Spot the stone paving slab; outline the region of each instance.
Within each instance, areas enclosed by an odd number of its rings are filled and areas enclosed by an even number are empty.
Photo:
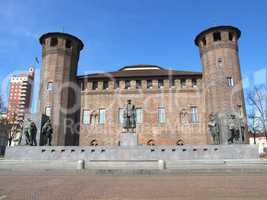
[[[68,173],[60,171],[46,171],[38,173],[32,172],[22,172],[15,174],[14,172],[4,175],[0,169],[0,198],[4,200],[28,200],[32,199],[45,200],[73,200],[71,199],[80,200],[162,200],[254,200],[266,200],[267,192],[266,188],[267,182],[267,174],[249,174],[245,173],[241,174],[222,174],[218,171],[211,174],[177,174],[165,175],[167,174],[133,175],[114,176],[86,174],[85,171],[72,171]]]

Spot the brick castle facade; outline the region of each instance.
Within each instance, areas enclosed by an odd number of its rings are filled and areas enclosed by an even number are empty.
[[[195,43],[199,48],[203,68],[202,72],[181,71],[173,70],[154,65],[137,65],[127,66],[113,72],[92,74],[77,76],[77,68],[80,52],[84,46],[81,40],[74,36],[64,33],[46,33],[39,39],[43,49],[39,109],[40,113],[45,114],[51,117],[54,129],[53,145],[118,145],[122,127],[122,114],[127,100],[131,99],[137,110],[137,126],[136,130],[140,144],[147,145],[170,144],[211,144],[212,142],[207,126],[209,115],[230,110],[240,114],[246,120],[245,107],[238,52],[238,40],[241,34],[240,30],[231,26],[220,26],[210,28],[202,32],[196,37]]]

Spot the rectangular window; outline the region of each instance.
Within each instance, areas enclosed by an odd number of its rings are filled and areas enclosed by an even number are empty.
[[[90,111],[88,110],[83,110],[82,120],[83,124],[89,124],[90,122]]]
[[[147,89],[152,89],[152,80],[147,80]]]
[[[118,89],[120,86],[120,82],[121,81],[117,80],[114,82],[114,89]]]
[[[118,120],[120,124],[123,124],[123,114],[125,109],[123,108],[119,108],[118,115]]]
[[[198,114],[197,107],[193,106],[195,107],[191,107],[191,122],[193,123],[197,123],[198,121]]]
[[[158,88],[163,88],[164,87],[164,83],[162,79],[161,79],[159,80],[158,81]]]
[[[182,79],[180,80],[181,88],[185,88],[186,86],[186,79]]]
[[[136,111],[136,123],[143,123],[143,109],[141,108],[137,108]]]
[[[233,87],[234,85],[234,81],[232,77],[227,77],[227,82],[229,87]]]
[[[46,108],[45,106],[45,115],[49,117],[51,117],[51,106],[47,106]]]
[[[162,108],[158,108],[158,119],[159,123],[165,123],[166,121],[165,108],[161,107]]]
[[[221,39],[221,33],[219,32],[214,32],[213,35],[213,39],[216,43],[216,41],[220,41]]]
[[[108,88],[108,81],[103,81],[103,90],[107,90]]]
[[[193,89],[195,87],[197,87],[197,80],[196,79],[192,79],[192,85]]]
[[[52,91],[53,89],[53,82],[48,82],[47,85],[47,89],[48,91]]]
[[[98,87],[98,82],[97,81],[93,81],[92,84],[92,90],[96,90]]]
[[[130,81],[131,80],[126,80],[125,83],[125,89],[130,89],[131,86]]]
[[[142,88],[141,84],[141,80],[136,80],[136,89],[141,89]]]
[[[105,117],[106,112],[105,109],[99,109],[99,124],[104,124],[105,122],[105,121],[106,115]]]

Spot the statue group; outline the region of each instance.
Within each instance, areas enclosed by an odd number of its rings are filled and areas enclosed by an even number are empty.
[[[245,128],[245,123],[243,118],[238,114],[234,112],[228,111],[222,113],[212,114],[209,117],[208,128],[213,140],[213,144],[241,144],[245,142],[245,138],[244,134]]]
[[[38,129],[37,128],[36,124],[29,118],[26,119],[26,120],[15,124],[12,126],[9,138],[9,146],[27,145],[32,146],[37,146],[37,142],[36,138]],[[49,118],[46,119],[48,120],[46,120],[41,128],[41,134],[44,141],[42,145],[47,145],[51,146],[51,145],[53,130],[51,122]]]
[[[130,132],[134,132],[134,130],[136,127],[136,110],[135,105],[132,104],[130,99],[129,101],[128,99],[126,107],[124,110],[123,115],[123,127],[127,132],[132,131]]]
[[[36,136],[37,132],[37,128],[34,122],[29,118],[27,118],[24,122],[20,122],[15,124],[12,126],[10,135],[9,140],[9,145],[12,146],[22,145],[22,141],[23,135],[25,138],[25,143],[24,145],[36,146],[37,145]]]

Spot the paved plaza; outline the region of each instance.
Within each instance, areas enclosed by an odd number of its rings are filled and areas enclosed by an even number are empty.
[[[127,174],[121,175],[99,175],[90,173],[86,171],[78,171],[74,170],[70,171],[42,170],[44,171],[22,171],[2,170],[0,173],[0,200],[56,200],[83,200],[91,199],[126,200],[131,200],[135,199],[140,200],[192,200],[239,200],[243,199],[248,200],[267,200],[267,192],[266,188],[267,182],[267,175],[264,171],[260,172],[247,172],[240,170],[237,172],[220,171],[211,173],[196,172],[192,173],[186,173],[182,171],[170,174],[131,175]]]

